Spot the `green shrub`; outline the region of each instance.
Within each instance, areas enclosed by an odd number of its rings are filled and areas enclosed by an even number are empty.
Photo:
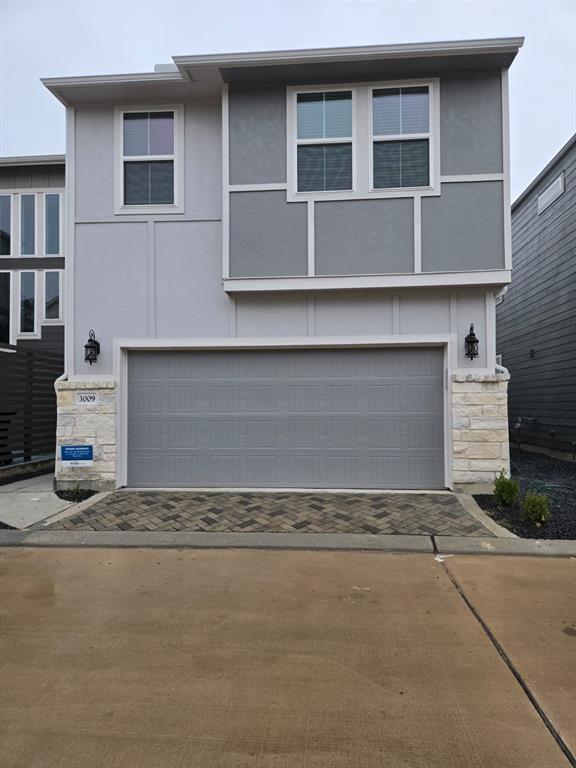
[[[529,492],[524,497],[522,508],[524,520],[538,527],[545,523],[550,518],[550,509],[548,497],[544,494]]]
[[[503,506],[511,506],[518,497],[520,490],[519,482],[515,479],[506,477],[503,470],[499,474],[495,479],[494,484],[494,495],[498,503]]]

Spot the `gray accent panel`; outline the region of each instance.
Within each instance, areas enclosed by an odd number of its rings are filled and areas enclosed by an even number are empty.
[[[468,73],[459,76],[442,78],[440,85],[441,161],[441,172],[445,175],[492,173],[499,173],[503,171],[502,150],[502,124],[501,79],[500,72],[489,75],[476,75]]]
[[[422,272],[487,270],[504,268],[503,186],[501,182],[443,183],[440,197],[422,198]]]
[[[63,188],[65,185],[65,168],[64,164],[51,165],[11,166],[0,168],[0,189],[15,189],[54,188]]]
[[[409,199],[390,199],[392,200],[324,202],[315,204],[315,244],[316,274],[321,275],[399,273],[414,272],[414,244],[413,201]]]
[[[271,183],[286,182],[286,90],[284,86],[260,84],[245,84],[231,87],[229,98],[230,184]]]
[[[305,203],[286,203],[286,193],[282,191],[271,191],[267,192],[250,192],[230,193],[230,275],[236,277],[277,276],[295,276],[307,274],[307,207]]]
[[[443,419],[443,354],[441,349],[368,350],[323,350],[275,350],[130,353],[128,393],[128,484],[132,486],[194,486],[422,488],[444,487]]]
[[[55,270],[64,269],[65,265],[65,261],[64,257],[53,256],[55,257],[4,257],[0,258],[0,270],[33,270],[40,269]]]

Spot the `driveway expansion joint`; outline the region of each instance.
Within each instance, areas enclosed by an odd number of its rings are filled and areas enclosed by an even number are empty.
[[[463,589],[444,561],[439,559],[443,569],[466,606],[480,626],[482,630],[514,677],[545,726],[567,759],[572,768],[576,768],[576,757],[568,745],[554,725],[541,705],[518,669],[506,652]]]

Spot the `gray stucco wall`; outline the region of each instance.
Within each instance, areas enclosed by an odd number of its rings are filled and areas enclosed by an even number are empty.
[[[502,172],[502,128],[500,71],[443,75],[440,79],[441,172],[446,175],[492,173]],[[230,87],[229,108],[230,143],[230,180],[233,184],[286,182],[286,86],[294,83],[285,83],[232,83]],[[425,77],[433,77],[438,73],[430,72]]]
[[[422,272],[504,269],[504,230],[502,192],[502,182],[468,182],[443,184],[441,197],[422,198]]]
[[[445,175],[496,173],[502,172],[502,137],[501,78],[499,72],[492,74],[480,74],[468,73],[442,78],[440,86],[441,172]]]
[[[168,218],[220,218],[222,209],[222,186],[221,117],[220,102],[218,98],[205,99],[185,104],[184,123],[184,215],[172,214]],[[114,220],[114,107],[95,106],[78,109],[76,115],[76,221]],[[161,219],[167,217],[160,215],[154,218]]]
[[[65,184],[65,169],[64,164],[57,164],[53,165],[44,165],[0,167],[0,189],[21,189],[42,188],[63,188]]]
[[[409,199],[394,199],[384,201],[380,200],[331,202],[317,203],[315,207],[315,247],[316,273],[322,275],[392,273],[412,272],[414,268],[414,246],[413,201]]]
[[[269,84],[248,84],[235,84],[230,91],[229,98],[230,183],[235,184],[286,182],[286,93],[285,88]]]
[[[286,204],[286,194],[283,190],[282,191],[254,192],[231,193],[230,198],[230,273],[232,277],[267,276],[290,276],[305,275],[307,271],[307,207],[305,203]]]

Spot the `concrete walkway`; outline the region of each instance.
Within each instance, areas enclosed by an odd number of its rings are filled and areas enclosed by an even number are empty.
[[[3,655],[0,766],[55,768],[302,768],[464,768],[564,768],[570,764],[565,752],[574,744],[575,637],[572,593],[576,561],[526,558],[454,558],[441,563],[431,555],[387,555],[383,553],[85,549],[5,549],[0,549]]]
[[[13,528],[25,529],[72,506],[72,503],[58,498],[52,489],[53,474],[46,474],[40,476],[19,481],[0,486],[0,522]]]

